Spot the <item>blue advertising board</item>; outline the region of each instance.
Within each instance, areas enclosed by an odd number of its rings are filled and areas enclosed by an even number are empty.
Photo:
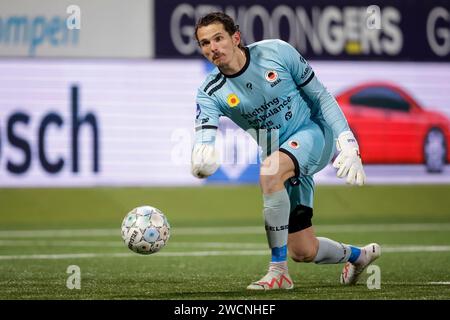
[[[213,11],[223,11],[233,17],[240,28],[245,44],[269,38],[280,38],[292,44],[308,59],[331,60],[446,61],[450,61],[450,2],[446,0],[411,0],[407,1],[387,0],[374,2],[370,0],[347,1],[343,2],[305,0],[300,2],[291,0],[259,2],[245,0],[193,1],[166,0],[155,2],[155,44],[156,58],[199,57],[199,51],[194,34],[195,24],[201,16]]]

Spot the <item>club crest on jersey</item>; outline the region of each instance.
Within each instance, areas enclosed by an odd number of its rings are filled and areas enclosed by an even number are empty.
[[[240,102],[240,101],[236,94],[233,93],[228,95],[227,100],[228,105],[232,108],[236,107]]]
[[[290,140],[288,143],[290,147],[294,149],[298,149],[299,148],[299,144],[298,142],[294,140]]]
[[[280,78],[279,80],[278,73],[274,70],[269,70],[265,72],[265,78],[270,84],[271,82],[271,87],[273,87],[278,84],[281,80]]]
[[[278,73],[274,70],[268,70],[267,72],[266,70],[265,76],[266,80],[272,83],[276,81],[278,78]]]

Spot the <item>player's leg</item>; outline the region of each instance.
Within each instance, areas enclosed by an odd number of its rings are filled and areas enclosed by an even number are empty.
[[[311,122],[289,138],[282,144],[280,149],[267,158],[263,163],[261,167],[260,181],[264,200],[264,214],[267,238],[272,252],[272,257],[268,273],[260,280],[252,284],[247,288],[256,290],[280,288],[289,289],[293,287],[292,281],[288,275],[287,264],[287,248],[289,216],[291,209],[290,199],[284,183],[291,177],[298,177],[301,169],[303,174],[307,174],[310,166],[316,166],[321,157],[324,144],[324,137],[322,132],[318,125]]]
[[[323,264],[330,263],[341,263],[349,260],[353,261],[354,257],[359,255],[359,249],[355,247],[349,246],[324,237],[316,237],[312,224],[314,189],[314,182],[312,176],[304,176],[299,179],[295,186],[288,187],[292,207],[295,208],[290,212],[288,247],[290,257],[297,262],[314,262]]]
[[[313,214],[313,209],[303,205],[299,205],[291,212],[289,229],[288,244],[289,255],[295,262],[314,262],[318,264],[331,264],[344,263],[348,261],[354,262],[360,255],[360,249],[356,247],[338,242],[328,238],[316,236],[312,224],[311,218]]]
[[[295,262],[314,262],[317,264],[329,264],[346,263],[341,276],[341,283],[346,284],[355,284],[360,273],[371,263],[381,255],[380,246],[377,244],[371,244],[362,248],[338,242],[328,238],[322,237],[316,237],[312,224],[311,219],[313,215],[312,202],[314,191],[314,184],[311,176],[307,176],[299,179],[299,185],[287,187],[291,201],[291,206],[296,208],[290,212],[289,226],[288,247],[289,255]]]
[[[294,174],[294,164],[289,156],[277,151],[264,160],[261,167],[260,182],[263,194],[264,206],[263,212],[264,216],[267,239],[272,254],[268,272],[264,277],[248,286],[247,289],[254,290],[293,289],[293,283],[288,273],[287,264],[287,249],[288,227],[290,208],[290,200],[284,185],[284,181]]]
[[[314,262],[318,264],[327,264],[346,263],[341,276],[341,283],[350,284],[356,283],[359,274],[372,262],[381,255],[380,245],[372,244],[362,248],[341,243],[325,237],[316,237],[312,225],[314,189],[314,183],[312,175],[321,170],[329,163],[334,153],[334,145],[332,133],[330,128],[325,126],[321,128],[324,139],[322,154],[318,160],[314,157],[315,153],[311,151],[312,160],[307,161],[301,157],[296,149],[291,149],[287,146],[288,150],[297,158],[300,163],[305,163],[307,167],[305,171],[311,175],[305,175],[298,179],[293,178],[291,181],[296,181],[295,185],[291,183],[287,188],[290,197],[292,210],[290,214],[288,246],[290,256],[294,261],[301,262]]]

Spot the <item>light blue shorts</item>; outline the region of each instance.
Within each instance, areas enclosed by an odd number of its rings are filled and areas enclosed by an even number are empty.
[[[293,160],[295,167],[295,176],[287,180],[285,184],[291,203],[291,211],[300,204],[308,207],[313,208],[314,186],[313,175],[323,169],[331,160],[335,152],[335,146],[333,134],[331,129],[325,122],[310,122],[308,125],[304,126],[298,131],[289,137],[280,147],[279,151],[285,153]]]

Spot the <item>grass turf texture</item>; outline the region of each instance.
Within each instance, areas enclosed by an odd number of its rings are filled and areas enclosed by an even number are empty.
[[[368,290],[366,280],[371,274],[364,273],[359,284],[352,287],[342,287],[338,281],[342,265],[318,265],[289,262],[290,272],[296,286],[292,291],[248,292],[245,287],[265,273],[269,256],[263,227],[261,195],[258,187],[144,188],[49,189],[0,189],[0,242],[0,299],[450,299],[450,186],[437,186],[369,186],[360,188],[319,186],[316,191],[315,214],[313,222],[317,227],[317,234],[344,242],[362,245],[374,241],[379,242],[386,250],[376,263],[381,269],[381,290]],[[159,253],[148,256],[140,256],[129,251],[122,243],[119,230],[121,222],[126,213],[134,207],[146,204],[160,208],[167,215],[172,226],[172,234],[167,247]],[[81,270],[81,290],[69,290],[66,286],[67,275],[66,270],[69,265],[78,265]],[[105,229],[106,233],[80,234],[38,234],[32,230]],[[9,230],[31,230],[28,234],[10,234]],[[93,254],[87,257],[74,256],[77,254]],[[69,254],[66,258],[57,255]]]

